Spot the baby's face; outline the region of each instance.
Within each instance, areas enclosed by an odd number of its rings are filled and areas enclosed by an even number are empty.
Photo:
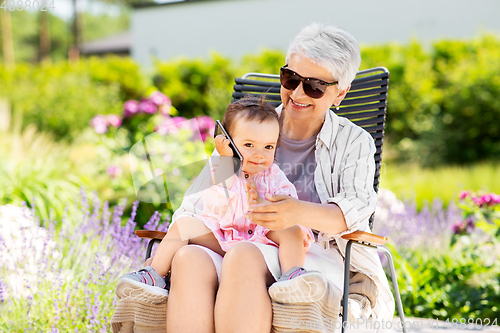
[[[279,132],[279,123],[274,119],[261,122],[257,120],[237,119],[232,131],[233,133],[231,136],[235,144],[243,157],[243,164],[242,168],[245,173],[252,175],[260,172],[270,167],[273,163]]]

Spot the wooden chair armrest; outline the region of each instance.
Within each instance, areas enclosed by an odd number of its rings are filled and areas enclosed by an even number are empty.
[[[355,232],[348,234],[343,235],[342,238],[346,240],[352,240],[356,241],[369,243],[378,246],[380,246],[384,244],[388,241],[388,238],[369,233],[361,231],[355,231]]]
[[[138,237],[142,238],[151,239],[156,239],[161,240],[165,237],[166,233],[166,232],[159,231],[153,230],[137,230],[134,232]]]

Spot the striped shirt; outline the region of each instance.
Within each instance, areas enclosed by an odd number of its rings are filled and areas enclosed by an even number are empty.
[[[324,123],[316,138],[315,150],[316,166],[314,177],[315,186],[322,204],[335,203],[342,210],[347,226],[347,230],[338,234],[328,234],[320,231],[318,240],[323,243],[325,248],[329,248],[334,243],[344,257],[347,243],[341,236],[358,230],[367,232],[371,232],[368,223],[370,217],[375,210],[378,196],[373,187],[375,170],[375,164],[374,155],[376,151],[374,141],[369,133],[346,118],[337,116],[334,112],[328,110],[325,115]],[[360,272],[373,279],[379,290],[379,296],[373,310],[376,320],[392,320],[394,313],[394,299],[390,291],[386,276],[376,251],[367,247],[353,246],[351,250],[351,270]],[[282,104],[276,110],[281,116]]]

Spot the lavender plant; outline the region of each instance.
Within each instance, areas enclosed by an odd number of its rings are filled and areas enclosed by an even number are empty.
[[[454,202],[450,202],[447,208],[443,208],[443,202],[436,197],[430,206],[426,202],[423,208],[418,212],[416,202],[403,202],[395,197],[397,196],[389,190],[385,189],[380,189],[378,202],[375,214],[374,229],[375,233],[389,238],[390,243],[394,245],[398,250],[409,249],[416,249],[433,251],[448,246],[452,233],[452,225],[461,218],[461,212]]]
[[[43,227],[39,227],[40,223],[33,209],[9,205],[0,207],[0,248],[2,255],[0,259],[0,301],[2,314],[0,318],[0,331],[61,332],[108,332],[108,324],[117,302],[114,292],[115,284],[119,276],[142,266],[145,242],[133,234],[136,225],[135,218],[138,202],[134,202],[131,217],[122,223],[125,201],[110,210],[107,202],[101,203],[96,195],[90,200],[82,190],[78,205],[78,213],[66,214],[60,222],[61,227],[56,227],[57,221],[51,218],[42,222]],[[147,223],[146,228],[165,231],[169,223],[161,220],[161,214],[155,213]]]
[[[417,317],[425,317],[442,319],[453,318],[489,318],[491,322],[500,316],[500,250],[500,243],[484,232],[477,232],[478,228],[467,227],[463,221],[494,216],[493,211],[493,202],[499,198],[494,195],[480,196],[467,192],[470,203],[464,202],[466,196],[462,194],[462,201],[458,207],[452,202],[444,210],[442,203],[436,198],[430,207],[425,205],[421,211],[417,212],[415,203],[403,203],[390,191],[381,188],[376,212],[375,227],[376,233],[389,237],[388,246],[392,251],[398,277],[398,283],[405,314]],[[494,225],[490,222],[488,226]]]

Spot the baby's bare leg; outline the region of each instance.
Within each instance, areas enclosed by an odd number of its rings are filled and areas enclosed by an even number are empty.
[[[295,266],[301,267],[304,265],[305,257],[305,249],[303,239],[303,230],[298,226],[294,226],[283,230],[272,230],[267,233],[267,237],[279,245],[279,260],[282,274],[283,274]]]
[[[216,252],[221,253],[222,251],[217,241],[213,235],[210,229],[206,227],[202,221],[196,218],[188,217],[182,217],[177,220],[170,228],[167,234],[161,242],[151,262],[151,266],[161,275],[165,275],[170,271],[172,260],[176,252],[183,246],[189,244],[187,243],[197,244],[208,247]]]

